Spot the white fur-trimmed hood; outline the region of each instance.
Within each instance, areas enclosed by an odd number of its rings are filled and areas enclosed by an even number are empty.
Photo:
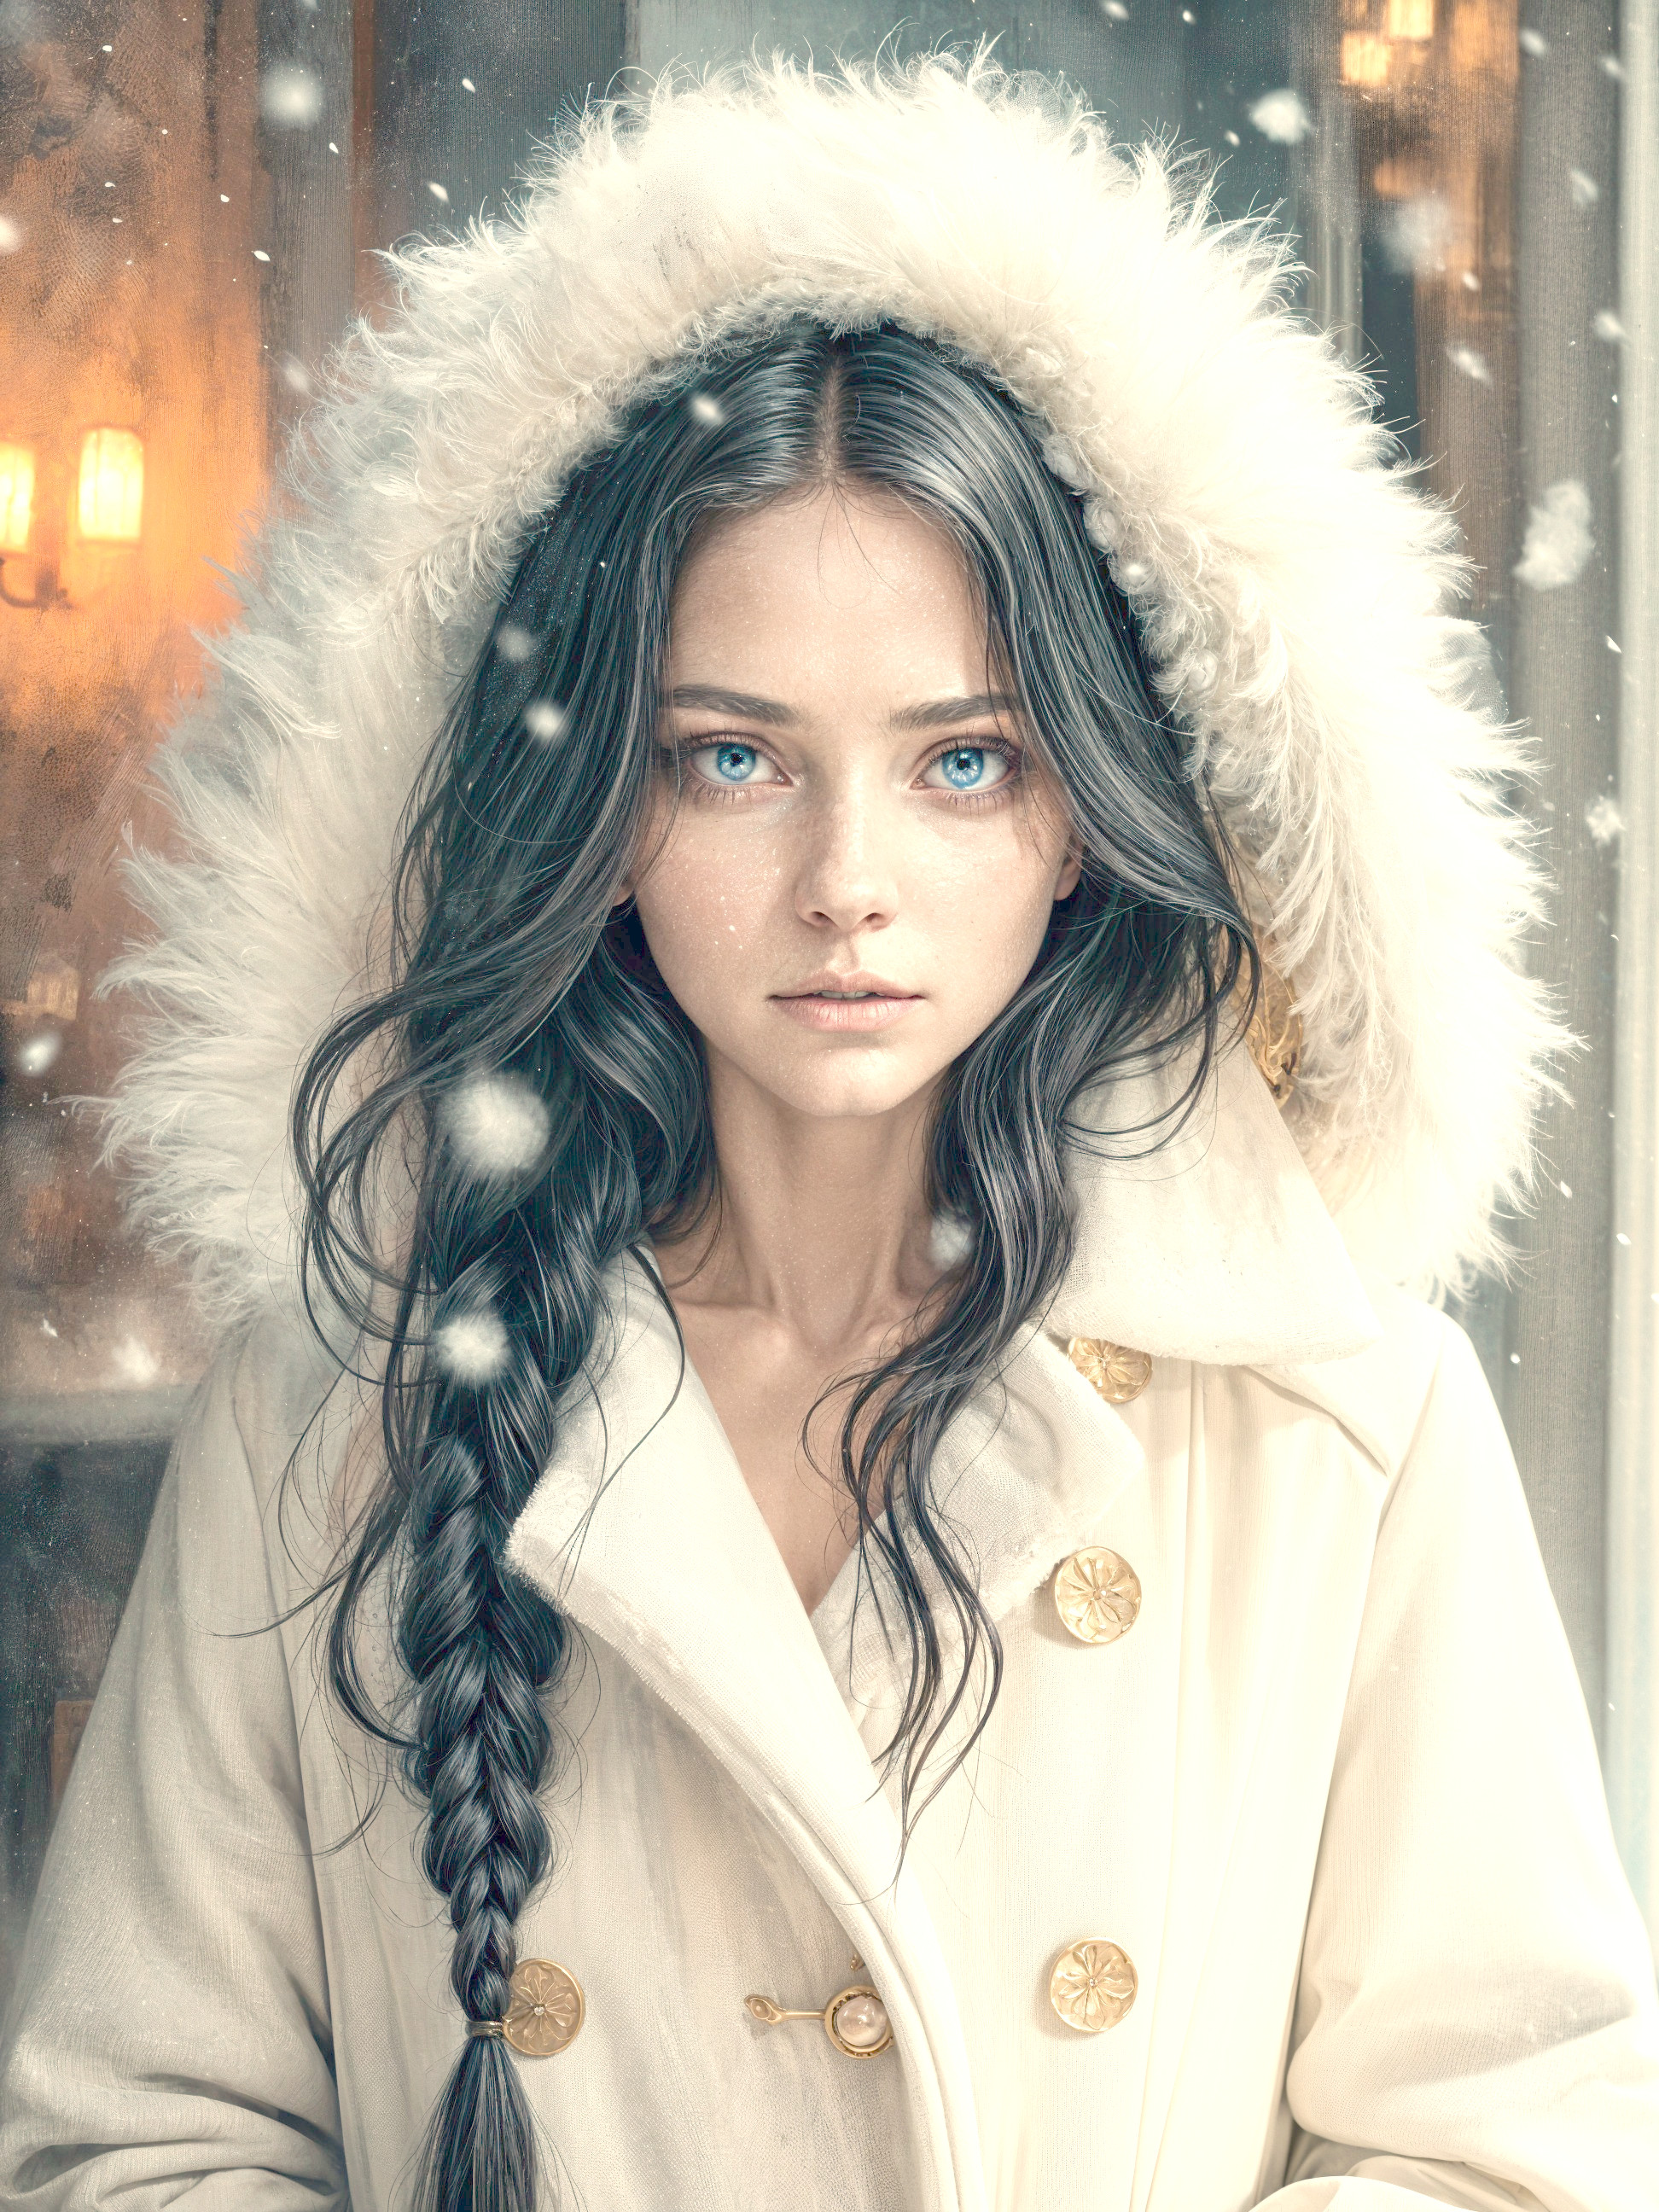
[[[1087,499],[1088,524],[1139,611],[1164,693],[1180,706],[1229,827],[1258,877],[1275,961],[1295,981],[1307,1042],[1288,1125],[1356,1256],[1400,1279],[1452,1278],[1492,1254],[1492,1205],[1523,1188],[1539,1071],[1556,1033],[1516,959],[1537,889],[1497,792],[1517,765],[1514,738],[1461,691],[1473,628],[1449,611],[1465,572],[1452,520],[1394,470],[1364,384],[1281,307],[1285,251],[1257,229],[1216,224],[1158,149],[1120,150],[1081,106],[979,60],[924,59],[901,75],[810,76],[781,62],[590,110],[578,137],[543,157],[507,216],[399,254],[403,305],[386,329],[356,332],[306,422],[284,494],[249,549],[242,622],[210,644],[217,675],[160,758],[185,857],[140,857],[135,884],[156,934],[114,973],[149,1010],[110,1121],[140,1221],[191,1261],[209,1313],[229,1319],[293,1278],[295,1213],[285,1124],[294,1074],[324,1025],[358,990],[406,793],[530,529],[646,381],[730,329],[810,311],[848,325],[889,319],[950,340],[990,368],[1045,427],[1050,466]]]

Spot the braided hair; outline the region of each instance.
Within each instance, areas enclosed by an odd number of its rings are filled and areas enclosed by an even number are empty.
[[[506,1541],[555,1445],[564,1409],[607,1356],[605,1270],[709,1203],[718,1188],[699,1038],[662,983],[623,892],[647,831],[672,585],[701,519],[837,483],[901,495],[961,546],[1000,653],[1085,845],[1084,872],[1019,993],[947,1075],[932,1133],[930,1200],[962,1224],[966,1256],[930,1326],[864,1379],[848,1406],[838,1455],[866,1556],[909,1641],[910,1686],[888,1757],[900,1765],[907,1833],[918,1774],[976,1683],[981,1729],[1001,1678],[997,1636],[933,1500],[929,1470],[942,1432],[1056,1286],[1071,1250],[1062,1155],[1079,1096],[1130,1059],[1196,1042],[1195,1097],[1240,974],[1254,986],[1254,948],[1181,732],[1153,692],[1133,619],[1085,532],[1079,502],[1044,466],[1038,431],[1005,392],[939,344],[892,327],[839,335],[805,318],[661,376],[533,532],[410,803],[392,902],[392,982],[333,1024],[301,1074],[292,1125],[305,1195],[307,1293],[380,1345],[384,1474],[330,1576],[329,1676],[348,1714],[394,1751],[426,1816],[423,1866],[453,1925],[453,1986],[465,2022],[484,2031],[507,2010],[519,1917],[552,1854],[544,1797],[560,1762],[556,1698],[573,1634],[555,1603],[507,1568]],[[541,2160],[513,2052],[487,2032],[465,2034],[421,2152],[416,2212],[533,2212]],[[381,1711],[358,1665],[363,1599],[381,1570],[389,1575],[404,1699]],[[388,1261],[375,1208],[392,1161],[409,1164],[404,1249]],[[961,1664],[952,1671],[936,1607],[952,1620]]]

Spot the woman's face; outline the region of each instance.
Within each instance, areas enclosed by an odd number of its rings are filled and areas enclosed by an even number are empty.
[[[925,1091],[1008,1003],[1036,957],[1054,902],[1073,890],[1079,872],[1058,789],[1027,750],[1013,701],[988,693],[986,626],[962,558],[943,532],[890,495],[824,494],[714,520],[686,557],[673,598],[658,806],[635,895],[644,933],[665,982],[705,1041],[713,1078],[741,1077],[797,1112],[817,1118],[881,1115]]]

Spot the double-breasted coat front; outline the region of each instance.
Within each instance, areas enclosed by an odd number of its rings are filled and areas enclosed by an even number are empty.
[[[896,1784],[880,1775],[900,1671],[852,1562],[809,1620],[642,1265],[617,1279],[618,1348],[590,1419],[571,1432],[513,1533],[512,1558],[580,1625],[582,1656],[559,1705],[571,1747],[552,1795],[560,1863],[520,1923],[522,1954],[557,1962],[580,1984],[586,2016],[565,2050],[522,2068],[570,2202],[613,2212],[767,2212],[796,2203],[866,2212],[1414,2212],[1424,2204],[1642,2212],[1659,2203],[1659,2016],[1645,1937],[1613,1850],[1588,1721],[1499,1422],[1468,1340],[1437,1311],[1357,1276],[1253,1069],[1237,1064],[1179,1171],[1147,1179],[1079,1172],[1083,1238],[1059,1306],[949,1434],[939,1485],[1003,1643],[1003,1686],[981,1744],[919,1819],[901,1867]],[[197,1398],[168,1474],[137,1584],[58,1820],[27,1960],[0,2130],[0,2202],[31,2212],[171,2204],[391,2206],[461,2030],[447,1983],[447,1923],[420,1873],[416,1820],[394,1784],[354,1841],[377,1776],[319,1688],[314,1611],[264,1629],[306,1593],[348,1422],[337,1421],[279,1515],[280,1473],[317,1395],[315,1357],[274,1320],[230,1347]],[[1079,1639],[1054,1604],[1057,1568],[1103,1547],[1139,1584],[1130,1626],[1109,1642]],[[762,2025],[747,1996],[806,2013],[860,1984],[878,1991],[895,2041],[868,2058],[842,2053],[813,2018]],[[1056,1337],[1133,1338],[1161,1346],[1139,1396],[1106,1403]],[[1050,1996],[1056,1966],[1091,1943],[1107,2027],[1069,2026]],[[1126,1290],[1117,1271],[1159,1247],[1182,1255]]]
[[[835,80],[778,68],[590,112],[501,222],[403,255],[398,313],[344,349],[246,566],[242,621],[214,644],[218,674],[162,755],[181,850],[137,869],[155,940],[126,966],[151,1022],[112,1112],[142,1222],[188,1255],[227,1345],[191,1407],[52,1844],[0,2070],[0,2205],[16,2212],[400,2209],[422,2130],[461,2041],[442,1907],[420,1871],[418,1814],[325,1689],[314,1593],[362,1471],[372,1414],[295,1316],[297,1207],[286,1120],[294,1075],[325,1025],[380,972],[386,881],[410,790],[527,537],[633,399],[720,341],[807,313],[843,328],[893,322],[954,348],[1017,405],[1129,610],[1304,1024],[1299,1084],[1281,1113],[1242,1049],[1224,1056],[1190,1121],[1138,1160],[1074,1148],[1071,1270],[946,1435],[933,1481],[1000,1636],[1002,1681],[985,1731],[904,1835],[887,1745],[908,1670],[890,1599],[851,1562],[809,1619],[670,1322],[643,1248],[608,1278],[612,1348],[509,1537],[509,1564],[560,1604],[580,1633],[555,1709],[565,1749],[548,1791],[556,1864],[519,1921],[520,1955],[556,1963],[565,2048],[521,2064],[559,2203],[602,2212],[1419,2212],[1425,2204],[1635,2212],[1659,2208],[1659,2026],[1650,1949],[1612,1846],[1589,1729],[1500,1425],[1469,1345],[1438,1310],[1396,1288],[1489,1259],[1493,1203],[1520,1194],[1549,1018],[1517,957],[1538,889],[1499,800],[1514,737],[1472,692],[1453,525],[1395,469],[1363,382],[1280,306],[1284,256],[1260,230],[1217,227],[1156,149],[1126,156],[1056,88],[1004,78],[984,59]],[[831,2035],[840,1992],[867,1988],[892,2028],[884,2050]],[[1102,1346],[1151,1360],[1144,1389],[1102,1395]],[[1161,1127],[1135,1099],[1108,1100],[1102,1129]]]

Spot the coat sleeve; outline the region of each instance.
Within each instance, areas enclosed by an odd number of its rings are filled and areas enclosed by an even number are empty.
[[[55,1825],[0,2057],[0,2205],[7,2212],[154,2212],[183,2199],[201,2212],[307,2212],[346,2202],[324,1951],[288,1664],[280,1632],[261,1627],[276,1614],[261,1516],[231,1396],[234,1360],[226,1359],[196,1395],[161,1488],[141,1565]]]
[[[1471,1346],[1447,1322],[1434,1382],[1383,1513],[1312,1894],[1285,2090],[1294,2130],[1286,2186],[1263,2200],[1275,2212],[1415,2212],[1429,2205],[1547,2207],[1547,2212],[1659,2212],[1659,2016],[1650,1945],[1613,1844],[1594,1739],[1502,1425]]]

